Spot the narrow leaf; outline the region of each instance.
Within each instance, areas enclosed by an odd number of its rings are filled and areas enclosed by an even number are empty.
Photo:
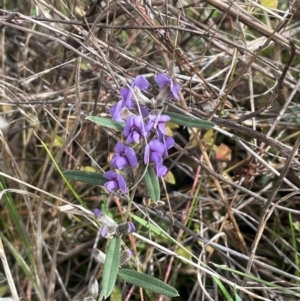
[[[144,180],[145,182],[145,184],[149,193],[150,198],[155,202],[157,202],[160,198],[160,190],[159,181],[157,176],[152,166],[148,166],[148,168],[145,174]]]
[[[153,232],[164,237],[164,238],[169,239],[169,237],[162,232],[159,228],[152,224],[146,219],[136,216],[138,215],[130,214],[131,217],[137,222],[141,225],[146,227],[152,231]]]
[[[235,301],[242,301],[242,300],[237,293],[236,288],[236,286],[234,286],[234,289]]]
[[[212,128],[215,124],[211,122],[199,119],[200,118],[189,116],[185,116],[177,113],[165,111],[162,113],[165,114],[171,117],[171,121],[179,125],[189,127],[193,127],[197,128],[204,129]]]
[[[106,258],[103,269],[102,290],[102,294],[106,299],[111,294],[115,285],[116,279],[118,274],[119,264],[120,266],[121,241],[120,237],[114,237],[111,241],[106,254]]]
[[[84,171],[80,170],[68,170],[63,173],[66,178],[68,179],[77,181],[82,182],[93,185],[103,185],[107,182],[107,178],[106,180],[101,173]]]
[[[86,119],[92,122],[98,124],[96,125],[102,126],[113,129],[117,130],[121,130],[120,131],[124,129],[125,123],[112,120],[112,119],[96,116],[88,116]]]
[[[124,269],[120,269],[118,275],[121,278],[129,283],[143,288],[154,292],[158,294],[162,294],[166,296],[173,297],[179,296],[179,295],[176,289],[160,280],[149,275],[135,271],[136,270]]]

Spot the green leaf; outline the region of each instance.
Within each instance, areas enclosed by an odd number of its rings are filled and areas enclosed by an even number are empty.
[[[144,177],[145,184],[149,193],[150,198],[155,202],[157,202],[160,198],[160,190],[159,181],[157,176],[152,166],[148,166],[147,170]]]
[[[66,178],[72,180],[78,181],[93,185],[104,185],[107,181],[108,180],[103,177],[103,174],[95,172],[91,172],[79,170],[68,170],[63,173]]]
[[[277,0],[261,0],[261,5],[268,8],[275,8],[273,9],[277,8],[278,2]]]
[[[213,277],[214,281],[216,282],[218,286],[225,296],[227,301],[234,301],[231,297],[229,293],[223,284],[217,277]]]
[[[142,218],[134,214],[130,214],[130,215],[135,221],[141,225],[146,227],[152,231],[153,232],[164,237],[164,238],[169,239],[169,237],[162,232],[159,228],[154,225],[150,223],[149,222],[149,221],[144,218]]]
[[[120,237],[114,237],[111,241],[110,243],[106,254],[106,258],[103,269],[102,288],[102,294],[106,299],[111,294],[114,288],[117,276],[120,263],[121,244],[121,240]]]
[[[89,116],[85,118],[90,121],[96,123],[97,125],[102,126],[113,129],[122,131],[124,129],[125,123],[123,122],[114,121],[114,120],[107,118],[96,116]]]
[[[135,271],[136,270],[124,269],[120,269],[118,275],[121,278],[131,284],[144,288],[144,289],[152,291],[158,294],[162,294],[166,296],[173,297],[179,296],[179,295],[176,289],[160,280],[149,275]]]
[[[239,296],[236,291],[236,286],[234,286],[234,289],[235,301],[242,301],[242,300]]]
[[[202,129],[206,129],[211,128],[215,126],[215,124],[211,122],[199,119],[200,118],[189,116],[185,116],[177,113],[165,111],[162,113],[171,117],[171,121],[177,124],[182,126],[198,128]]]

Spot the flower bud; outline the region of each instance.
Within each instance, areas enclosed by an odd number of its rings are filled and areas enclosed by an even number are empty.
[[[101,251],[97,249],[93,249],[92,254],[93,258],[99,263],[100,263],[104,264],[106,257],[106,255]]]
[[[120,264],[121,266],[125,264],[132,256],[133,254],[131,250],[126,250],[124,251],[123,251],[120,257]]]
[[[101,235],[102,237],[109,238],[115,235],[116,233],[116,231],[118,226],[116,223],[113,227],[109,227],[105,225],[102,229],[101,231]]]
[[[89,288],[90,295],[94,297],[96,297],[98,295],[99,291],[99,285],[97,281],[94,276],[92,276],[89,282],[88,288]]]
[[[107,227],[111,227],[115,226],[116,227],[117,225],[115,221],[100,210],[97,208],[95,209],[94,210],[94,214],[97,219],[98,220],[103,224],[109,226]]]
[[[131,222],[127,222],[125,223],[119,224],[116,230],[116,234],[119,235],[133,233],[135,231],[135,227],[133,223]]]

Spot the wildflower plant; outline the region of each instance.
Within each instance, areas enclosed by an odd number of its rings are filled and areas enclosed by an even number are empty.
[[[166,74],[158,74],[154,79],[160,92],[154,97],[150,98],[145,94],[150,85],[149,81],[142,75],[138,75],[133,81],[129,87],[121,87],[120,92],[120,100],[110,108],[111,119],[93,116],[86,118],[98,125],[121,131],[124,139],[116,143],[110,165],[110,169],[102,174],[79,171],[69,171],[65,173],[66,177],[83,181],[92,184],[103,185],[109,193],[119,193],[125,196],[128,200],[127,212],[129,212],[136,186],[144,182],[151,200],[156,203],[160,198],[160,190],[159,179],[167,174],[168,170],[165,161],[169,154],[170,149],[175,145],[174,139],[168,135],[166,123],[172,121],[181,125],[202,128],[212,128],[213,123],[167,111],[158,108],[166,108],[166,104],[170,101],[179,101],[181,86]],[[124,264],[133,256],[129,249],[121,250],[121,236],[135,232],[134,223],[125,221],[124,223],[118,224],[99,209],[94,209],[95,218],[102,224],[101,235],[106,238],[111,240],[106,254],[97,249],[93,251],[93,256],[97,262],[104,263],[102,285],[102,289],[99,299],[108,297],[112,292],[117,276],[132,284],[172,297],[177,296],[177,290],[152,276],[119,267]],[[94,280],[90,282],[90,298],[94,298],[97,294],[98,287]]]

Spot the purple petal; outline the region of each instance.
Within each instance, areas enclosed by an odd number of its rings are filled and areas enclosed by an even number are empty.
[[[117,156],[115,154],[111,161],[111,164],[110,164],[112,168],[123,170],[121,169],[125,168],[128,164],[128,162],[126,158],[121,156]]]
[[[163,154],[165,150],[165,146],[162,142],[157,139],[155,139],[150,142],[149,143],[151,151],[156,152],[160,154]]]
[[[123,131],[123,133],[125,137],[128,137],[131,132],[131,130],[134,124],[133,122],[134,122],[133,116],[130,116],[127,121]]]
[[[123,101],[121,99],[117,104],[115,108],[111,107],[113,108],[110,108],[114,110],[110,110],[110,112],[112,115],[112,120],[120,121],[124,121],[124,120],[121,114],[122,112],[122,110],[125,106]]]
[[[132,109],[135,105],[135,103],[132,99],[132,95],[133,93],[132,89],[126,88],[124,87],[120,89],[120,94],[121,92],[122,99],[124,102],[124,107],[125,105],[128,109]]]
[[[121,191],[122,192],[125,194],[126,194],[126,184],[125,180],[121,175],[117,174],[117,179],[118,187]]]
[[[132,90],[124,87],[122,87],[121,89],[120,87],[120,92],[122,99],[122,100],[126,101],[128,97],[130,99],[132,94]]]
[[[147,117],[149,114],[149,110],[145,107],[144,106],[140,106],[140,110],[143,118]]]
[[[103,174],[103,177],[110,180],[115,180],[116,178],[116,174],[118,174],[114,171],[111,170],[106,172]]]
[[[108,233],[106,224],[102,229],[101,232],[101,236],[103,237],[107,237]]]
[[[128,222],[129,226],[129,233],[133,233],[135,231],[135,227],[133,223],[132,222]]]
[[[116,191],[119,187],[117,182],[115,181],[108,181],[110,182],[106,182],[104,185],[107,189],[108,191],[113,192],[111,191]]]
[[[148,143],[145,148],[144,155],[144,163],[147,164],[149,163],[150,151],[150,147]]]
[[[165,126],[163,123],[158,123],[157,128],[157,130],[161,133],[166,135],[167,133]]]
[[[133,134],[132,138],[134,142],[138,144],[140,141],[140,137],[141,137],[139,133],[135,131],[136,132],[133,132],[132,136]]]
[[[164,74],[158,74],[155,78],[155,80],[159,87],[159,89],[161,89],[168,84],[170,84],[170,80],[171,81],[169,77]]]
[[[149,84],[148,80],[144,77],[140,75],[138,75],[135,79],[132,85],[132,89],[133,88],[137,87],[138,88],[142,91],[145,91],[147,88],[148,90]]]
[[[137,168],[138,163],[135,151],[132,149],[133,148],[127,147],[125,151],[126,157],[130,165],[135,168],[136,166]]]
[[[162,155],[156,152],[152,152],[150,156],[150,157],[149,161],[153,163],[158,164],[163,161]]]
[[[167,149],[168,149],[172,148],[175,144],[175,140],[171,137],[167,137],[165,140],[165,144]]]
[[[167,168],[166,166],[157,164],[155,167],[156,171],[157,178],[158,177],[163,177],[167,172]]]
[[[150,113],[149,117],[149,121],[150,119],[151,121],[159,123],[160,122],[165,123],[169,121],[170,121],[171,117],[170,119],[170,116],[166,115],[151,115]]]
[[[178,93],[180,90],[181,89],[180,86],[174,83],[173,80],[171,80],[170,89],[174,99],[179,100],[180,98]]]
[[[155,77],[155,81],[156,81],[158,85],[160,90],[161,90],[166,87],[169,86],[170,92],[173,99],[179,100],[179,95],[178,93],[180,89],[180,87],[178,84],[174,83],[174,81],[166,75],[164,74],[160,74]]]
[[[100,215],[101,212],[102,211],[97,208],[96,207],[93,211],[94,215],[96,218]]]
[[[126,146],[121,142],[117,142],[116,146],[115,147],[115,153],[119,155],[123,154],[126,148]]]

